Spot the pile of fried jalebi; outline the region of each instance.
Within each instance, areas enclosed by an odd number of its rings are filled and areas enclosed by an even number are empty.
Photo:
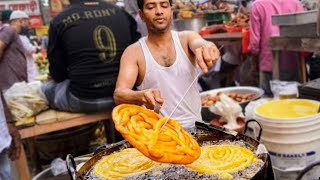
[[[200,148],[196,140],[189,133],[185,131],[177,121],[170,119],[163,129],[160,131],[162,125],[166,122],[167,118],[161,116],[145,108],[135,105],[122,104],[114,108],[112,115],[113,120],[115,124],[115,128],[119,131],[128,142],[146,156],[153,160],[158,162],[180,164],[189,164],[195,161],[200,155]]]
[[[252,151],[243,147],[235,145],[211,145],[209,146],[205,146],[201,148],[201,154],[200,158],[193,163],[185,166],[187,167],[201,173],[214,174],[218,174],[222,178],[234,178],[230,173],[235,172],[242,170],[246,168],[258,160],[254,155]]]
[[[148,172],[157,167],[161,166],[161,163],[160,163],[153,161],[146,157],[136,149],[134,148],[128,148],[116,153],[107,156],[98,161],[96,165],[94,166],[93,171],[98,177],[105,179],[116,179],[128,177],[137,175],[139,174]]]

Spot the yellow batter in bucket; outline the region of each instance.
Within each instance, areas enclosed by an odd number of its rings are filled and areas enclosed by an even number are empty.
[[[265,103],[261,105],[256,108],[256,113],[261,116],[269,118],[279,119],[292,118],[300,118],[308,116],[317,114],[319,109],[319,103],[318,103],[314,101],[298,99],[293,99],[295,100],[275,100]]]

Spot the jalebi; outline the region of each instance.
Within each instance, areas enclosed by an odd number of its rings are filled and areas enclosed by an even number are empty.
[[[134,148],[128,148],[116,153],[107,156],[102,158],[101,160],[96,163],[93,169],[94,174],[99,177],[103,179],[116,179],[128,177],[137,175],[139,174],[148,172],[157,167],[161,166],[161,163],[160,163],[153,161],[146,157],[136,149]]]
[[[212,145],[208,146],[201,147],[201,156],[196,161],[191,164],[185,166],[187,167],[201,173],[214,174],[218,174],[222,178],[234,178],[230,173],[239,171],[244,169],[251,165],[252,163],[257,161],[257,159],[254,155],[252,151],[243,147],[236,145]]]
[[[126,140],[146,156],[153,160],[158,162],[180,164],[189,164],[195,161],[200,155],[200,148],[196,140],[187,132],[181,126],[176,120],[170,119],[160,133],[160,130],[167,118],[161,116],[148,109],[135,105],[122,104],[114,108],[112,115],[113,120],[115,124],[115,128],[121,133]]]

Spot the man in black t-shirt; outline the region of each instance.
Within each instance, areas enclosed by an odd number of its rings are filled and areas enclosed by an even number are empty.
[[[141,36],[136,30],[136,24],[134,19],[127,13],[123,10],[113,5],[102,0],[71,0],[71,5],[59,14],[51,21],[49,31],[48,57],[50,74],[53,80],[43,86],[44,91],[52,108],[65,111],[76,112],[95,112],[105,110],[113,106],[112,96],[114,91],[119,69],[119,61],[122,54],[126,47],[138,40]]]

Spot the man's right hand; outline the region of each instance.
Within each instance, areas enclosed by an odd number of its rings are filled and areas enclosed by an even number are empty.
[[[147,107],[146,108],[150,109],[154,109],[155,104],[158,103],[161,107],[164,102],[164,101],[161,96],[159,89],[145,89],[147,90],[143,90],[143,95],[142,102],[143,100],[143,105]]]

